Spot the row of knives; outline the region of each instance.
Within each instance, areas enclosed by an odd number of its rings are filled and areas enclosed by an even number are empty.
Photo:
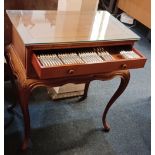
[[[87,51],[81,52],[62,53],[56,54],[38,54],[37,57],[40,62],[44,67],[53,66],[58,66],[66,64],[84,64],[101,63],[107,61],[112,61],[116,59],[107,51],[102,48],[97,48],[97,50],[95,49],[91,52]],[[120,55],[121,54],[123,58],[127,59],[131,59],[137,58],[141,57],[134,52],[132,51],[120,51]]]

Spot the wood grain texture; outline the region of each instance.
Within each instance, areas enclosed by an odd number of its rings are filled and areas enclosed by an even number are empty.
[[[151,29],[151,0],[139,0],[141,1],[137,0],[118,0],[118,6],[116,6],[125,12],[129,15],[137,20],[146,26]]]
[[[14,51],[13,47],[11,44],[7,49],[6,55],[8,59],[8,63],[12,69],[12,71],[17,78],[17,82],[19,91],[20,99],[20,104],[24,118],[24,127],[25,125],[24,132],[24,137],[23,142],[21,148],[22,150],[26,150],[29,146],[30,136],[30,119],[28,107],[30,94],[34,89],[41,86],[50,87],[60,86],[69,83],[73,83],[77,84],[81,83],[85,83],[87,84],[87,88],[84,95],[83,100],[87,95],[87,93],[90,81],[96,80],[100,80],[104,81],[106,80],[110,80],[117,76],[121,77],[121,83],[118,89],[111,99],[110,100],[106,108],[102,118],[104,129],[105,131],[109,131],[109,127],[106,121],[106,116],[109,109],[114,102],[121,94],[125,89],[128,83],[129,79],[129,71],[127,70],[120,70],[107,73],[80,76],[72,77],[65,78],[67,77],[61,78],[44,80],[36,79],[27,79],[25,70],[19,58]]]
[[[140,58],[132,59],[122,59],[115,57],[115,60],[105,62],[101,63],[83,64],[77,64],[65,65],[50,67],[43,67],[40,63],[35,54],[33,54],[32,59],[32,63],[40,79],[58,78],[63,77],[67,77],[76,76],[93,74],[100,73],[104,73],[113,71],[118,70],[124,70],[124,66],[126,66],[126,69],[142,68],[145,65],[146,59],[144,56],[138,54],[140,53],[136,50],[134,49],[132,50],[140,56],[141,56]],[[70,73],[71,69],[73,71],[72,74]],[[111,52],[110,54],[112,54]]]
[[[133,32],[112,16],[109,12],[105,11],[58,11],[60,10],[55,11],[51,10],[52,11],[45,10],[39,11],[29,10],[31,11],[21,10],[7,10],[7,14],[9,17],[12,23],[25,45],[44,44],[60,44],[77,43],[81,43],[106,42],[133,41],[139,40],[139,36]]]
[[[12,42],[14,46],[15,50],[19,56],[21,60],[21,61],[26,69],[26,49],[24,44],[19,35],[14,27],[12,27]]]
[[[40,65],[35,55],[35,53],[39,51],[44,52],[48,49],[52,51],[52,50],[57,49],[66,49],[66,48],[70,49],[74,48],[75,49],[87,47],[91,48],[102,47],[107,47],[112,48],[127,46],[132,47],[134,42],[137,38],[127,38],[127,36],[125,40],[107,40],[87,41],[85,42],[79,38],[77,39],[80,41],[73,42],[69,42],[61,43],[57,43],[51,42],[47,44],[43,44],[43,42],[38,43],[26,44],[21,36],[23,33],[23,31],[18,33],[12,33],[13,37],[13,41],[7,48],[5,53],[7,62],[11,69],[13,74],[17,80],[17,87],[19,92],[20,98],[20,104],[24,118],[24,137],[22,145],[22,150],[27,149],[29,145],[30,135],[30,119],[28,107],[29,103],[29,98],[32,92],[35,88],[43,86],[48,88],[49,87],[54,87],[61,86],[68,83],[80,84],[81,83],[86,83],[86,88],[82,99],[86,98],[90,82],[94,80],[101,80],[103,81],[112,79],[118,75],[121,79],[121,83],[118,89],[109,102],[104,112],[102,120],[105,131],[108,131],[109,129],[108,123],[106,121],[106,116],[109,109],[116,99],[122,94],[126,87],[129,81],[129,73],[128,68],[134,68],[143,67],[145,63],[146,59],[141,53],[134,49],[134,51],[141,57],[136,59],[130,60],[125,59],[119,60],[119,58],[112,62],[111,61],[99,64],[69,65],[64,65],[53,68],[51,67],[45,68]],[[37,38],[40,31],[36,31],[37,35],[35,37]],[[15,20],[14,26],[19,23]],[[24,35],[29,35],[29,37],[33,37],[28,33]],[[27,26],[27,22],[22,23]],[[28,19],[24,17],[24,21]],[[76,73],[74,75],[68,73]],[[31,27],[28,28],[30,31]],[[129,32],[126,28],[124,29]],[[23,40],[24,46],[22,43]],[[38,75],[37,77],[36,72]]]

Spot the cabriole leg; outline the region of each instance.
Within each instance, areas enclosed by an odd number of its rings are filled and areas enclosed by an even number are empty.
[[[30,119],[28,105],[29,101],[30,91],[26,88],[21,88],[19,92],[20,96],[20,104],[23,115],[24,121],[24,137],[23,142],[21,148],[23,150],[27,149],[29,145],[30,139]]]
[[[108,124],[106,120],[106,116],[109,110],[112,105],[116,100],[124,91],[126,88],[128,84],[130,79],[130,75],[129,71],[126,71],[122,72],[121,74],[121,71],[118,75],[121,77],[121,81],[119,87],[114,94],[108,103],[104,111],[102,119],[104,130],[106,132],[108,132],[110,130],[110,126]],[[114,77],[117,75],[112,76]]]

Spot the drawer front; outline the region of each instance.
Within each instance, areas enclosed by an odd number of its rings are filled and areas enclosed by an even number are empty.
[[[119,55],[115,54],[115,59],[111,61],[105,61],[101,63],[82,64],[67,64],[56,66],[48,67],[50,66],[46,67],[42,65],[37,56],[36,53],[33,53],[32,58],[32,64],[36,72],[40,79],[58,78],[74,76],[85,75],[101,73],[114,71],[119,70],[131,69],[140,68],[144,67],[146,60],[146,59],[138,50],[134,49],[132,49],[135,53],[139,55],[139,57],[133,59],[119,58]]]

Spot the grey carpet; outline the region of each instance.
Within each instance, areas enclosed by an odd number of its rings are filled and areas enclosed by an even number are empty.
[[[111,96],[118,87],[120,80],[119,78],[106,82],[96,81],[92,82],[90,86],[87,99],[79,104],[74,101],[77,99],[70,99],[54,102],[50,99],[46,92],[46,89],[42,88],[36,89],[31,96],[29,109],[31,118],[31,139],[32,143],[31,148],[26,152],[20,152],[18,149],[21,140],[23,128],[23,121],[15,115],[10,125],[5,130],[5,155],[15,155],[20,154],[35,155],[56,155],[54,154],[63,155],[150,155],[151,143],[150,141],[151,137],[151,121],[150,114],[151,116],[150,103],[151,98],[150,91],[150,73],[151,75],[150,66],[150,59],[151,55],[150,42],[145,38],[147,30],[140,26],[138,26],[132,29],[143,38],[134,46],[141,51],[148,59],[144,69],[131,70],[131,79],[129,85],[125,91],[112,107],[108,115],[108,121],[111,127],[110,133],[104,133],[102,130],[102,123],[101,119],[103,110]],[[5,107],[12,102],[13,102],[13,95],[10,83],[6,81],[5,86]],[[12,115],[7,112],[5,108],[5,122],[12,118]],[[16,107],[17,112],[21,112],[19,106]]]

